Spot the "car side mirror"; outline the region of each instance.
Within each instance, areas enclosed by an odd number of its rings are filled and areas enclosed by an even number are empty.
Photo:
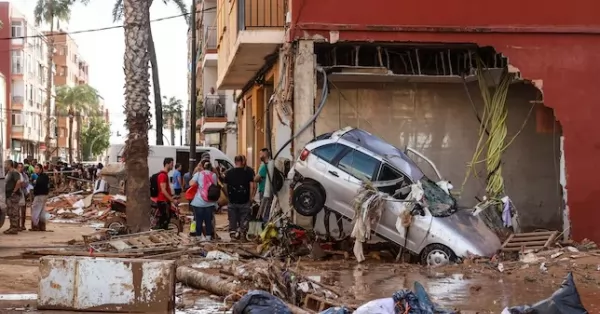
[[[425,211],[421,206],[420,204],[415,204],[414,208],[411,211],[411,215],[413,216],[417,216],[417,215],[421,216],[425,216]]]

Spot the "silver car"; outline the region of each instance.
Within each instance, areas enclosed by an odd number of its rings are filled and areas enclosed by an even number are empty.
[[[402,151],[379,138],[363,130],[348,127],[343,129],[317,137],[304,148],[290,172],[293,190],[292,205],[299,214],[306,216],[315,216],[325,207],[349,219],[354,217],[353,201],[363,182],[368,181],[375,183],[385,181],[396,182],[390,186],[378,187],[381,191],[393,196],[387,204],[379,224],[373,228],[377,235],[395,243],[418,255],[423,263],[435,266],[449,263],[469,255],[493,256],[502,246],[498,238],[471,210],[458,208],[455,200],[448,191],[443,189],[443,185],[430,180],[415,163]],[[409,186],[418,181],[421,183],[427,205],[413,210],[414,219],[405,236],[397,231],[395,225],[398,217],[393,206],[404,206],[397,200],[405,198],[410,190]]]

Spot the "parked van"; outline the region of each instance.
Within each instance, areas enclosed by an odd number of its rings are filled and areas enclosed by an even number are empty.
[[[187,173],[189,165],[189,146],[168,146],[150,145],[150,150],[148,159],[149,175],[156,173],[163,169],[163,160],[168,157],[174,158],[175,163],[180,163],[182,167],[181,173]],[[210,153],[211,164],[222,166],[226,169],[232,168],[234,163],[231,158],[230,158],[221,151],[213,147],[196,147],[196,161],[199,161],[203,153]],[[123,156],[124,144],[116,144],[110,146],[109,150],[108,159],[109,163],[123,162]],[[172,177],[172,171],[168,176]]]

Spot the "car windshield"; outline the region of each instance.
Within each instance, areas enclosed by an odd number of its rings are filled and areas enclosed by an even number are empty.
[[[457,211],[456,200],[452,196],[447,193],[440,187],[436,183],[425,176],[423,176],[419,181],[421,182],[424,193],[424,197],[428,207],[433,217],[444,217],[449,216],[453,214]]]

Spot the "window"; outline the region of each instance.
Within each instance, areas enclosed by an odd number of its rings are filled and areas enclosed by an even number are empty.
[[[331,143],[333,144],[328,144],[315,148],[311,153],[329,163],[331,163],[333,160],[346,146],[341,144],[335,143]]]
[[[233,165],[227,161],[225,160],[220,159],[216,159],[217,162],[219,166],[223,167],[226,170],[233,168]]]
[[[15,74],[23,74],[24,70],[24,66],[23,53],[22,51],[13,51],[11,52],[12,68],[12,73]]]
[[[364,180],[372,180],[373,177],[380,164],[378,160],[363,153],[359,151],[352,149],[338,162],[338,168],[350,174],[359,179]]]
[[[23,22],[21,21],[16,21],[11,23],[11,36],[12,38],[19,37],[24,37],[24,29]]]
[[[11,119],[12,125],[17,126],[22,126],[23,124],[23,117],[21,113],[14,113],[11,115]]]
[[[393,168],[387,164],[383,164],[379,173],[377,181],[391,181],[400,179],[402,180],[392,185],[377,188],[381,191],[390,195],[394,195],[397,190],[411,184],[410,179],[406,178],[406,176],[400,172]],[[403,199],[408,195],[399,195],[399,198]]]

